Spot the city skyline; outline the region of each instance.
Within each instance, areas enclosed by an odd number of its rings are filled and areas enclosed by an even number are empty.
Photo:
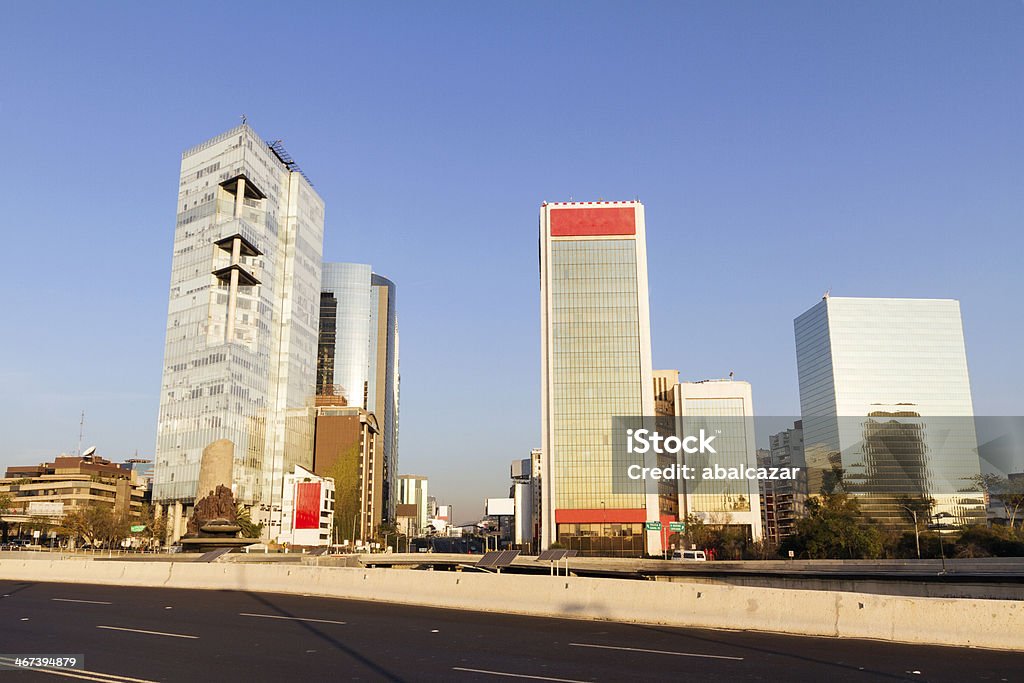
[[[640,33],[622,32],[614,14],[537,8],[546,21],[491,13],[468,19],[441,11],[407,22],[372,21],[343,48],[310,48],[329,76],[368,91],[353,103],[314,90],[297,106],[277,102],[279,95],[194,79],[202,58],[179,54],[176,34],[191,22],[148,8],[126,13],[168,26],[143,40],[113,16],[67,7],[58,14],[15,7],[12,25],[25,24],[4,49],[15,69],[1,77],[0,115],[16,132],[0,182],[16,198],[5,221],[14,254],[34,254],[40,234],[60,242],[47,278],[38,277],[38,258],[15,259],[1,277],[12,334],[2,341],[4,466],[46,460],[77,447],[80,411],[85,410],[85,442],[110,459],[153,455],[173,210],[174,158],[184,147],[233,127],[245,111],[263,136],[283,137],[328,203],[325,261],[372,263],[402,287],[402,470],[430,475],[432,493],[469,519],[483,498],[507,489],[505,465],[539,444],[539,358],[536,339],[536,205],[543,200],[635,197],[647,206],[654,367],[678,367],[687,380],[729,375],[751,381],[756,415],[800,415],[791,321],[826,291],[853,296],[953,298],[961,300],[975,414],[1021,414],[1024,369],[1015,351],[1024,323],[1009,311],[1021,290],[1015,255],[1022,250],[1019,178],[1024,176],[1020,110],[1022,7],[1007,4],[976,13],[952,6],[887,8],[885,26],[860,8],[788,9],[740,16],[726,8],[673,10],[657,24],[650,7],[635,10]],[[289,16],[288,27],[315,35],[349,24],[330,14],[323,21]],[[482,79],[463,69],[458,37],[466,37],[479,54],[472,67],[506,77]],[[629,107],[609,90],[619,80],[648,94],[646,107]],[[535,94],[546,78],[566,85],[549,91],[556,116],[536,114]],[[457,445],[444,427],[454,406],[473,430]],[[70,177],[60,202],[39,179],[59,168]],[[147,83],[149,96],[111,91],[111,82]],[[291,71],[257,54],[254,61],[279,80]],[[54,38],[69,22],[94,29],[74,34],[63,47]],[[616,36],[623,41],[605,57],[591,45]],[[579,38],[547,27],[583,22]],[[80,67],[72,76],[61,67],[73,50]],[[498,17],[512,40],[485,28]],[[501,389],[480,400],[497,370]],[[418,66],[403,70],[415,50],[423,51]],[[128,178],[134,180],[127,194],[111,180]],[[362,8],[345,12],[359,25]],[[140,60],[119,59],[134,48]],[[496,444],[483,455],[474,444]]]

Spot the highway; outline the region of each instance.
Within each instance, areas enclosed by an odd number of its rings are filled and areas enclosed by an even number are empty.
[[[146,683],[152,681],[420,681],[697,681],[1020,681],[1024,675],[1024,653],[895,644],[877,641],[801,637],[749,632],[686,629],[576,620],[539,618],[277,594],[0,581],[0,658],[21,654],[84,655],[85,671],[0,671],[1,681],[106,681],[110,683]]]

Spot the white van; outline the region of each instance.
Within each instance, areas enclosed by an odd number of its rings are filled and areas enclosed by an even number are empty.
[[[693,561],[707,561],[706,553],[702,550],[675,550],[672,555],[672,560]]]

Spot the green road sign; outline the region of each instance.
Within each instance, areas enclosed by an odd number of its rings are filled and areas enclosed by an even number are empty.
[[[132,525],[129,530],[133,533],[137,533],[145,531],[146,527],[145,525]]]
[[[669,522],[669,529],[674,532],[679,532],[684,531],[686,525],[682,522]]]
[[[649,521],[645,523],[645,529],[649,531],[660,531],[662,528],[662,523],[659,521]]]

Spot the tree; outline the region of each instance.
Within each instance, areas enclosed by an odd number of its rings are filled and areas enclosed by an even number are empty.
[[[702,518],[690,513],[685,520],[685,530],[684,534],[685,542],[685,547],[694,546],[701,548],[707,547],[713,536],[712,531],[704,522]]]
[[[253,522],[249,508],[242,504],[238,504],[236,511],[236,522],[240,528],[240,531],[243,537],[256,539],[260,538],[264,525],[264,521],[257,524]]]
[[[335,494],[334,522],[336,538],[354,541],[358,534],[358,518],[360,511],[360,476],[359,472],[360,448],[357,441],[343,450],[325,474],[334,480]],[[352,531],[356,532],[355,538]]]
[[[126,515],[117,513],[108,505],[94,502],[90,504],[67,512],[62,520],[61,527],[65,533],[74,539],[82,539],[85,543],[100,547],[112,548],[130,535],[131,518]]]
[[[956,557],[1017,557],[1024,556],[1024,533],[1012,527],[975,525],[965,528],[956,542],[954,552]]]
[[[166,516],[157,516],[154,507],[150,504],[143,504],[137,523],[146,527],[143,533],[150,547],[158,546],[163,543],[166,538],[167,530],[167,521]]]
[[[779,549],[783,552],[793,550],[796,555],[814,559],[867,559],[879,557],[882,551],[882,540],[878,528],[864,523],[858,501],[844,492],[825,494],[807,501],[807,516],[797,521],[795,533],[784,540]]]
[[[1019,517],[1024,516],[1024,477],[1003,478],[996,475],[989,474],[975,479],[988,494],[990,498],[1000,503],[1005,510],[1008,527],[1015,528]]]
[[[3,540],[6,541],[8,534],[8,522],[3,519],[3,516],[11,511],[13,504],[13,498],[8,492],[2,492],[0,495],[0,530]]]

